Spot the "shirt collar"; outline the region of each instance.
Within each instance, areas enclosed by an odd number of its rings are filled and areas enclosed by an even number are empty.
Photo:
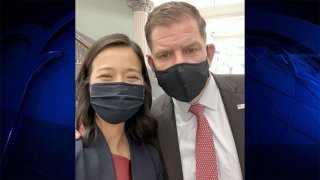
[[[199,100],[198,103],[203,105],[207,108],[209,108],[216,111],[218,106],[218,101],[219,91],[215,81],[212,75],[210,73],[210,80],[205,90]]]
[[[205,107],[216,111],[217,109],[218,103],[218,99],[219,91],[215,81],[212,75],[210,73],[210,79],[208,84],[198,102],[200,104],[204,105]],[[185,121],[190,120],[190,118],[187,118],[189,113],[190,116],[192,114],[189,112],[188,111],[191,105],[189,104],[191,103],[183,102],[175,99],[175,98],[171,98],[173,99],[174,106],[176,113],[180,114],[184,122]]]

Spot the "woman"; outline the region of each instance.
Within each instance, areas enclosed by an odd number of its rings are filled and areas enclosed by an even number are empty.
[[[145,143],[155,136],[157,125],[155,120],[150,116],[150,109],[152,101],[151,92],[151,87],[142,51],[137,44],[130,40],[127,36],[120,34],[113,34],[102,38],[95,42],[88,52],[77,78],[77,93],[76,93],[77,105],[76,111],[77,129],[82,124],[85,130],[81,140],[76,140],[76,179],[99,180],[99,179],[122,180],[143,180],[162,179],[162,165],[157,151],[151,146]]]

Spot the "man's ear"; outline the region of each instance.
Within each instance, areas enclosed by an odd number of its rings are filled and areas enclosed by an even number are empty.
[[[213,44],[208,44],[206,48],[207,48],[207,58],[209,65],[210,68],[214,55],[216,50],[215,49],[215,45]]]
[[[148,63],[153,72],[155,72],[154,64],[153,61],[153,57],[152,59],[151,55],[147,55],[147,57]]]

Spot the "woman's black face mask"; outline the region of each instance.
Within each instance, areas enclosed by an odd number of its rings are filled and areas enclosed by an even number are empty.
[[[129,119],[138,111],[141,105],[143,105],[144,99],[144,85],[138,85],[119,82],[120,83],[101,83],[91,84],[91,91],[90,95],[91,105],[99,117],[105,121],[112,124],[116,124],[127,121]]]

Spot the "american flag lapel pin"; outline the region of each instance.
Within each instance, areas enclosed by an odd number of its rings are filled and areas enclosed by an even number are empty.
[[[245,109],[245,104],[238,104],[237,107],[238,110]]]

